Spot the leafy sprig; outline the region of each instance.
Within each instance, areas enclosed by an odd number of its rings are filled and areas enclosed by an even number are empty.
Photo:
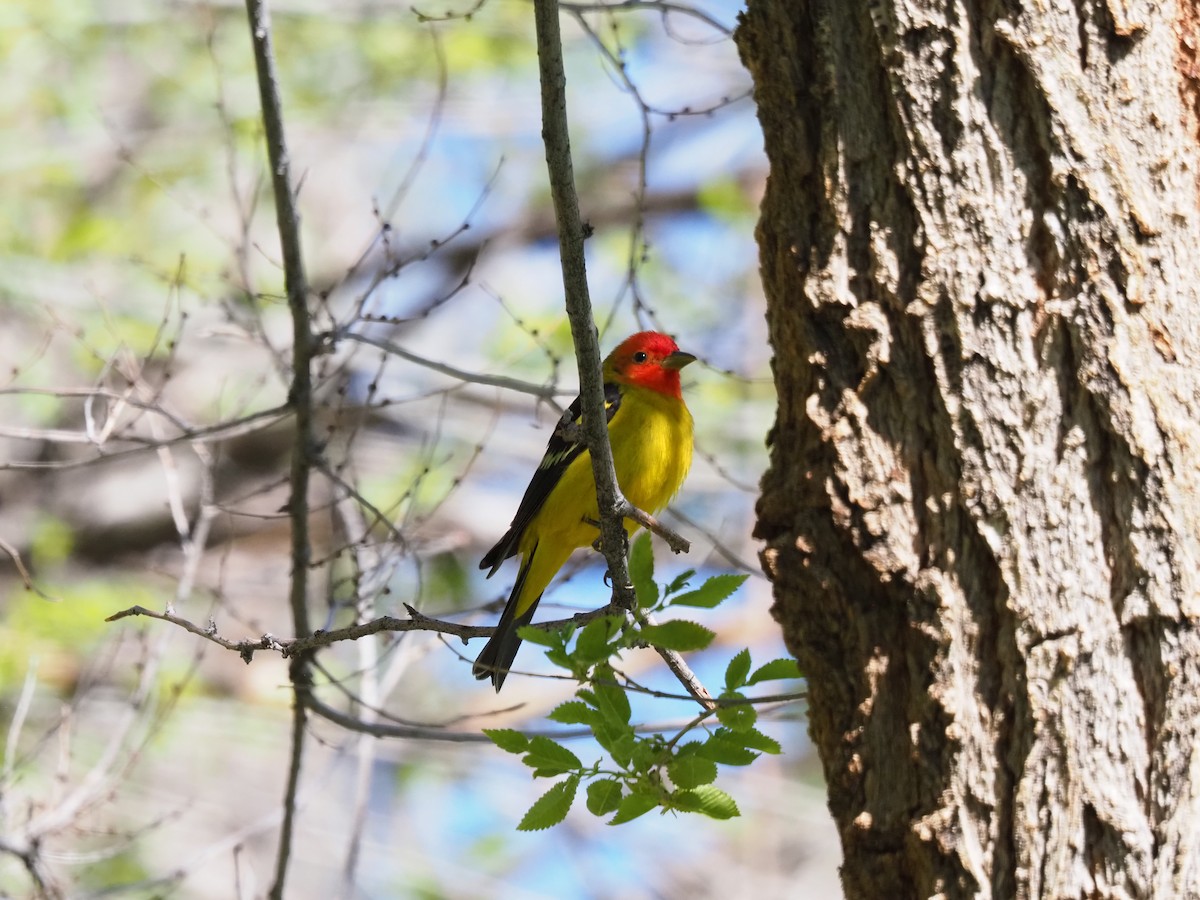
[[[581,682],[574,698],[559,705],[547,717],[558,724],[586,727],[606,755],[586,765],[572,750],[546,736],[529,737],[514,729],[488,729],[484,731],[501,750],[520,756],[536,778],[561,778],[533,804],[517,826],[522,831],[543,830],[561,822],[571,809],[582,784],[586,784],[586,807],[615,826],[655,810],[696,813],[723,820],[740,814],[735,799],[715,785],[720,766],[750,766],[762,754],[780,754],[780,743],[758,730],[754,700],[743,689],[767,681],[801,677],[796,662],[778,658],[754,669],[748,648],[737,652],[726,666],[724,687],[713,710],[705,710],[673,737],[638,733],[626,691],[610,661],[629,647],[652,645],[681,652],[706,649],[716,635],[698,622],[673,618],[651,624],[648,617],[678,607],[712,609],[732,595],[748,576],[723,574],[709,577],[698,588],[688,589],[696,573],[690,569],[662,586],[654,580],[654,563],[648,534],[633,543],[629,567],[639,606],[628,618],[617,615],[595,618],[582,627],[550,631],[526,627],[521,638],[544,647],[546,658]]]

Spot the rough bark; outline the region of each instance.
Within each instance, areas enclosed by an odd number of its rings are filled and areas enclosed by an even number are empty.
[[[1200,574],[1200,271],[1200,164],[1197,86],[1198,1],[1050,0],[1041,3],[808,0],[750,0],[737,40],[754,80],[771,172],[758,233],[780,404],[757,524],[784,634],[809,677],[811,735],[820,752],[844,849],[843,882],[847,897],[1200,897]]]

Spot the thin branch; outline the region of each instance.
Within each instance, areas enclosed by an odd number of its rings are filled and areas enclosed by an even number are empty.
[[[615,602],[624,609],[633,610],[637,604],[627,565],[627,537],[623,523],[623,498],[617,484],[607,429],[599,349],[587,280],[584,247],[585,234],[575,188],[568,125],[558,0],[533,0],[541,90],[543,133],[550,185],[558,231],[566,305],[578,365],[583,426],[591,459],[600,515],[601,547],[612,579]]]
[[[624,0],[614,3],[586,3],[564,2],[559,4],[564,10],[577,14],[588,12],[597,12],[610,13],[633,10],[647,10],[659,12],[665,18],[672,13],[694,18],[710,27],[726,38],[732,36],[732,30],[714,17],[693,6],[657,0]]]
[[[311,551],[308,529],[308,488],[314,447],[313,432],[313,391],[311,369],[313,342],[308,304],[308,289],[303,264],[299,221],[290,176],[290,162],[285,135],[266,0],[246,0],[272,181],[288,304],[293,326],[292,345],[292,381],[288,399],[296,418],[296,433],[290,470],[291,572],[290,605],[295,632],[302,634],[310,632],[307,604],[308,574]],[[275,875],[269,896],[275,900],[283,899],[292,841],[305,734],[306,704],[311,698],[311,679],[307,657],[301,654],[294,657],[288,673],[294,689],[292,741]]]
[[[543,133],[552,195],[558,227],[566,305],[577,357],[583,415],[582,424],[590,453],[600,514],[601,547],[612,579],[615,605],[627,611],[638,608],[627,565],[628,540],[623,521],[627,516],[664,537],[676,553],[691,545],[628,502],[619,490],[607,431],[599,351],[586,274],[584,247],[585,234],[575,190],[568,127],[558,0],[534,0],[542,105]],[[676,677],[703,707],[711,709],[714,700],[677,652],[656,648]]]
[[[400,358],[450,377],[464,382],[497,387],[531,395],[541,399],[553,401],[560,393],[553,385],[539,385],[508,377],[468,372],[413,353],[386,339],[376,338],[357,332],[341,329],[333,336],[335,340],[349,340],[375,347]]]
[[[677,554],[690,552],[691,545],[689,541],[651,515],[625,501],[622,511],[623,516],[632,519],[652,533],[657,535],[665,541],[673,552]]]
[[[651,644],[653,648],[660,656],[677,679],[694,699],[707,711],[715,710],[718,704],[678,652]],[[654,617],[640,611],[633,612],[640,625],[657,625]]]
[[[16,547],[0,537],[0,552],[8,555],[21,578],[25,588],[43,598],[49,600],[55,600],[36,586],[29,571],[24,564],[19,551]]]
[[[464,641],[493,636],[495,626],[472,626],[428,617],[405,604],[411,618],[404,619],[391,616],[382,616],[360,624],[332,630],[319,630],[300,638],[280,638],[266,632],[257,639],[231,640],[221,636],[212,620],[202,626],[176,614],[157,611],[138,605],[111,614],[105,621],[110,622],[132,617],[147,617],[172,624],[241,656],[247,663],[251,662],[255,653],[261,651],[279,652],[285,658],[309,654],[313,651],[343,641],[352,641],[383,632],[427,631],[458,637]],[[567,618],[534,623],[530,627],[548,631],[586,624],[594,619],[625,612],[611,604],[597,609],[579,613]]]

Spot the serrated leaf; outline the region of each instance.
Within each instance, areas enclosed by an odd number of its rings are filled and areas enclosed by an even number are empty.
[[[595,675],[597,680],[593,687],[595,704],[607,721],[616,726],[623,726],[629,723],[631,716],[631,710],[628,697],[624,689],[615,683],[608,683],[615,677],[611,668],[607,666],[597,667]]]
[[[739,651],[730,661],[725,672],[725,685],[727,691],[734,691],[745,685],[745,680],[750,671],[751,663],[751,658],[748,648]]]
[[[536,770],[538,775],[562,774],[583,768],[580,760],[567,748],[545,736],[536,736],[529,740],[529,747],[523,760],[524,764]]]
[[[587,792],[587,807],[595,816],[603,816],[614,811],[619,807],[622,796],[622,787],[620,782],[614,779],[599,779],[588,785]]]
[[[576,776],[554,785],[533,804],[517,826],[518,831],[534,831],[547,829],[563,821],[568,813],[574,800],[579,780]]]
[[[748,703],[740,703],[738,704],[718,707],[716,714],[721,724],[734,731],[743,731],[752,728],[756,722],[757,716],[756,710]],[[738,699],[745,699],[740,693],[726,691],[719,696],[723,700]]]
[[[633,541],[629,559],[629,574],[636,593],[639,607],[644,608],[654,606],[658,600],[658,587],[654,580],[654,564],[650,534],[645,531]]]
[[[524,641],[531,644],[552,648],[562,647],[564,643],[561,633],[540,628],[529,625],[518,627],[518,636]]]
[[[529,744],[529,739],[521,732],[511,729],[483,729],[483,733],[499,748],[510,753],[524,753]]]
[[[598,717],[596,711],[592,710],[586,703],[578,700],[563,702],[548,714],[547,718],[561,724],[576,724],[591,725]]]
[[[633,747],[630,766],[633,770],[640,773],[648,771],[660,762],[663,756],[661,744],[652,740],[637,739]]]
[[[710,784],[705,784],[690,790],[677,792],[671,798],[679,807],[706,815],[715,819],[729,819],[740,815],[736,802],[726,793]]]
[[[659,624],[643,626],[638,634],[640,638],[655,646],[679,652],[703,650],[715,639],[715,632],[697,623],[684,620],[670,620]]]
[[[660,805],[659,797],[653,794],[635,792],[625,795],[621,800],[615,816],[606,824],[613,825],[622,824],[637,818]]]
[[[689,741],[679,745],[675,749],[675,757],[683,757],[693,755],[697,755],[703,744],[698,741]]]
[[[781,658],[770,661],[759,668],[748,678],[747,685],[753,685],[763,681],[802,678],[803,676],[796,661],[788,658]]]
[[[664,591],[664,596],[668,596],[676,593],[688,585],[689,581],[697,572],[693,569],[687,569],[671,581],[666,587]]]
[[[717,767],[715,762],[695,755],[691,755],[683,757],[676,757],[667,766],[667,773],[675,787],[681,789],[690,789],[713,782],[717,776]]]
[[[637,740],[632,730],[627,727],[621,728],[602,722],[593,727],[593,732],[599,744],[609,753],[615,764],[623,769],[629,767]]]
[[[758,757],[757,753],[752,752],[730,738],[715,733],[707,739],[697,751],[698,755],[717,763],[741,766],[748,765]]]
[[[717,606],[731,595],[746,581],[749,576],[744,574],[719,574],[709,578],[697,589],[679,595],[672,600],[670,605],[706,608],[712,608]]]
[[[742,731],[731,731],[722,735],[746,748],[774,755],[782,753],[780,742],[752,728]]]
[[[574,656],[581,664],[590,665],[608,659],[611,651],[610,641],[617,631],[618,618],[605,616],[588,622],[580,632],[576,642]]]

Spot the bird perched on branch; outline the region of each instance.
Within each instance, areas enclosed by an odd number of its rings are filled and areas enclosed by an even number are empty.
[[[514,587],[495,632],[474,663],[473,674],[480,679],[490,678],[499,692],[520,645],[517,629],[529,623],[543,592],[575,549],[593,544],[598,537],[599,512],[590,456],[578,427],[582,416],[582,401],[576,397],[551,436],[544,455],[527,488],[509,529],[479,564],[491,577],[507,558],[520,554],[521,562]],[[635,507],[652,515],[662,509],[679,490],[691,464],[693,444],[693,419],[681,397],[680,370],[697,357],[680,350],[668,335],[645,331],[628,337],[602,363],[608,431],[617,481],[624,497]],[[624,528],[631,535],[639,526],[627,518]]]

